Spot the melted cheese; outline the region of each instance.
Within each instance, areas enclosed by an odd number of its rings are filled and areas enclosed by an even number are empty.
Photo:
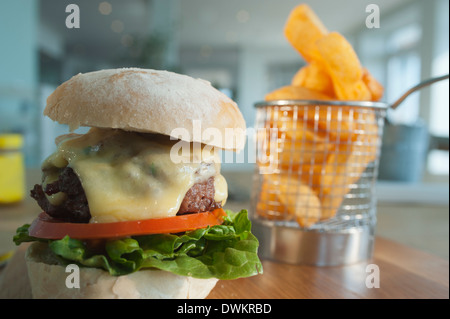
[[[225,205],[227,197],[228,197],[228,192],[227,183],[225,179],[222,175],[217,175],[214,180],[215,194],[214,201],[219,203],[223,206]]]
[[[170,149],[175,145],[176,141],[170,141],[168,137],[130,132],[121,130],[92,128],[86,135],[69,135],[61,140],[55,153],[50,156],[43,164],[42,170],[50,175],[66,166],[71,167],[78,176],[81,182],[87,198],[92,218],[89,222],[110,222],[175,216],[187,191],[196,183],[202,182],[215,175],[216,201],[225,202],[227,194],[225,179],[220,175],[220,159],[215,152],[202,152],[202,147],[191,147],[190,158],[174,163],[170,157]],[[201,158],[201,161],[191,159]]]

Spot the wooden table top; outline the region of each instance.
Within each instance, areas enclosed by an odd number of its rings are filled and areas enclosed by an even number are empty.
[[[263,260],[264,274],[253,277],[227,281],[220,280],[207,298],[211,299],[319,299],[368,298],[401,299],[409,298],[416,299],[449,299],[449,262],[441,258],[382,238],[376,238],[373,260],[346,266],[320,267],[285,264],[267,260]],[[31,298],[31,294],[24,259],[24,251],[27,246],[21,247],[8,264],[0,273],[0,298]],[[370,263],[378,266],[379,274],[379,287],[367,288],[366,279],[376,273],[371,269],[365,270]]]
[[[264,275],[230,281],[220,281],[207,298],[235,299],[256,298],[310,299],[327,298],[337,299],[346,298],[377,298],[398,299],[411,298],[415,299],[424,298],[438,299],[443,298],[449,298],[449,262],[441,258],[382,238],[376,238],[373,260],[346,266],[320,267],[284,264],[267,260],[263,261]],[[379,275],[379,288],[366,288],[366,277],[375,275],[373,268],[365,269],[370,264],[378,265]],[[370,277],[367,281],[373,282]]]

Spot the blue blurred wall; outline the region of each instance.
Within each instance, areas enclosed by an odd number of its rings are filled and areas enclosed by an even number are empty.
[[[25,140],[24,151],[29,165],[36,153],[38,137],[36,136],[37,128],[36,114],[38,110],[38,81],[39,77],[38,54],[39,0],[15,0],[11,1],[0,1],[0,133],[9,132],[23,133]]]

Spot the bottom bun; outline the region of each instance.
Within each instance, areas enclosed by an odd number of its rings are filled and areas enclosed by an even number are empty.
[[[201,279],[177,275],[166,271],[156,270],[141,270],[128,275],[120,276],[112,276],[103,269],[79,267],[79,281],[75,279],[75,272],[64,266],[59,264],[56,258],[49,249],[47,244],[35,242],[27,249],[26,260],[33,298],[40,299],[156,299],[201,299],[206,298],[219,279]],[[75,287],[71,288],[75,283],[79,283],[79,288]]]

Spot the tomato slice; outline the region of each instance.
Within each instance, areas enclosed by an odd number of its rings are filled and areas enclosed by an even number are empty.
[[[32,223],[29,228],[29,236],[45,239],[61,239],[67,235],[72,238],[77,239],[91,239],[114,238],[129,236],[168,233],[178,233],[221,224],[226,213],[220,208],[211,212],[188,214],[171,217],[131,221],[116,222],[110,223],[76,223],[62,222],[52,218],[44,212],[39,215]]]

